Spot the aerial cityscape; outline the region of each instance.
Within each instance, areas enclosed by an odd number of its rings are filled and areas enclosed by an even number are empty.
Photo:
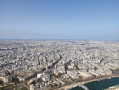
[[[119,90],[119,0],[0,0],[0,90]]]
[[[10,87],[13,88],[16,84],[16,88],[20,87],[32,90],[49,90],[53,89],[53,90],[57,89],[62,90],[70,87],[64,87],[66,86],[78,82],[82,83],[84,81],[89,81],[95,79],[99,79],[105,77],[119,76],[119,42],[105,41],[37,41],[25,40],[21,41],[17,40],[7,40],[3,41],[0,41],[0,75],[1,85],[14,85]]]

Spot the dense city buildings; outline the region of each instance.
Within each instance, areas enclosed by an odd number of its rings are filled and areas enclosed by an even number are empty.
[[[58,40],[50,41],[46,40],[42,41],[34,40],[1,40],[0,43],[0,88],[19,88],[24,88],[24,90],[30,89],[31,90],[49,90],[62,89],[61,87],[69,85],[74,83],[96,79],[103,77],[111,76],[115,75],[119,75],[119,42],[113,41],[72,41],[74,40],[66,41],[62,41]],[[11,85],[11,87],[8,86]]]

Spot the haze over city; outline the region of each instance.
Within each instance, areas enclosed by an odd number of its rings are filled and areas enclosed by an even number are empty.
[[[36,1],[30,0],[0,0],[0,39],[65,39],[94,40],[118,40],[119,36],[119,0],[34,0]]]
[[[119,90],[119,0],[0,0],[0,90]]]

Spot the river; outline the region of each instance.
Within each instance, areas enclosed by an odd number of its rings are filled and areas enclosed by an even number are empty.
[[[119,77],[117,77],[115,78],[107,79],[99,81],[95,81],[90,83],[84,84],[89,90],[103,90],[112,86],[116,86],[114,85],[119,84]],[[85,90],[80,87],[76,87],[69,90]]]

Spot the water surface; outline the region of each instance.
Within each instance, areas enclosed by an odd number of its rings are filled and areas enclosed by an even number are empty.
[[[107,79],[99,81],[95,81],[90,83],[84,84],[89,90],[103,90],[112,86],[114,86],[118,84],[119,84],[119,77],[117,77],[115,78]],[[69,90],[85,90],[80,87],[76,87]]]

